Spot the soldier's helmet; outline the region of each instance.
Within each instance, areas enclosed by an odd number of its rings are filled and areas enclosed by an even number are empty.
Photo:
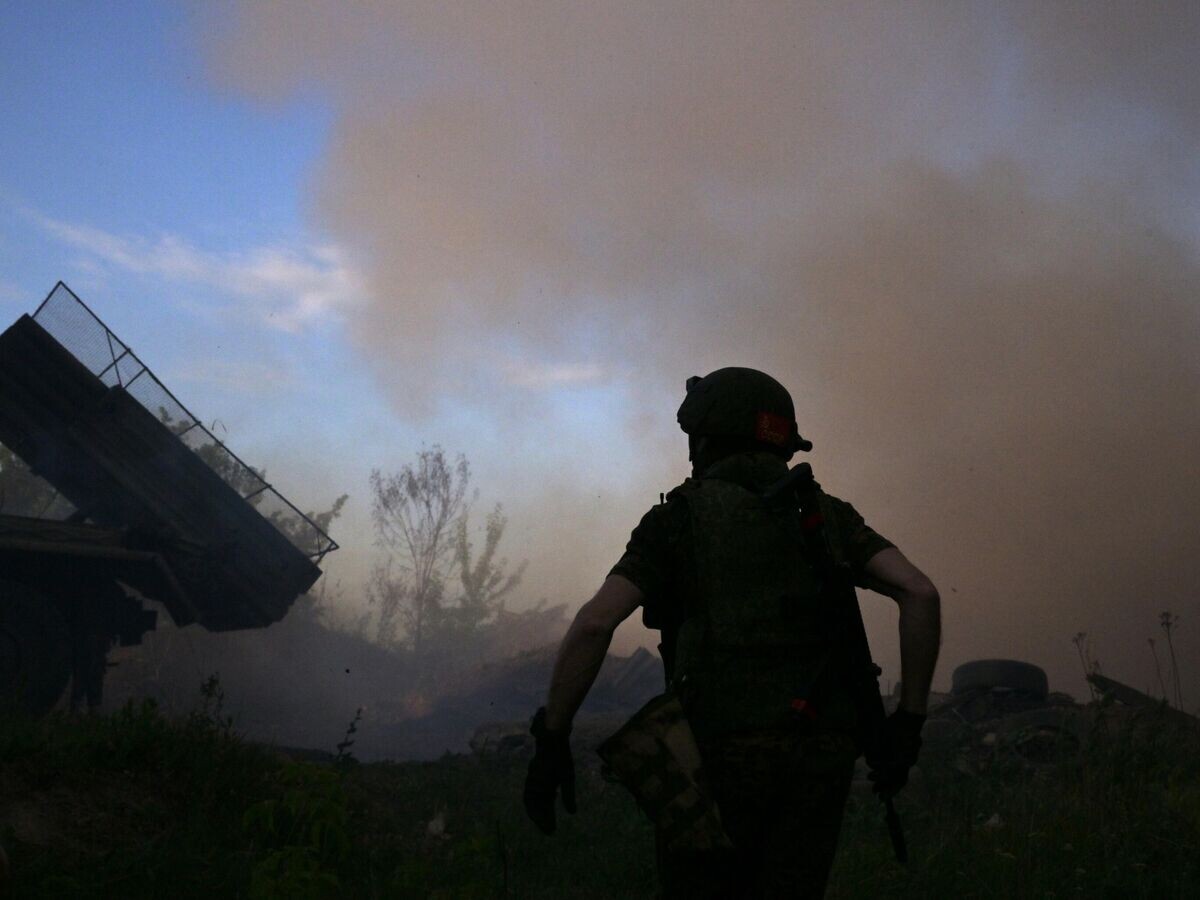
[[[726,367],[702,376],[693,376],[687,380],[687,393],[677,413],[677,419],[682,430],[690,436],[747,438],[789,452],[812,450],[812,443],[799,436],[792,399],[786,388],[766,373],[750,368]]]

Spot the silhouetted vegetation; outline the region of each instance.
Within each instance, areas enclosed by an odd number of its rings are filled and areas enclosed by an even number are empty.
[[[131,705],[112,715],[0,721],[0,838],[11,856],[14,893],[24,897],[257,897],[648,898],[654,896],[652,830],[622,788],[602,780],[589,750],[580,748],[579,815],[564,817],[555,838],[545,839],[526,822],[519,801],[525,759],[448,756],[437,762],[356,764],[301,761],[240,740],[225,712],[219,682],[207,681],[199,708],[187,717],[167,718],[150,703]],[[1037,765],[1001,742],[966,767],[960,748],[931,746],[922,762],[922,777],[899,797],[913,861],[907,870],[894,863],[875,797],[855,791],[849,804],[828,897],[1192,897],[1200,884],[1200,755],[1196,730],[1151,709],[1135,711],[1101,703],[1090,705],[1092,728],[1081,742],[1065,739],[1046,749]]]
[[[0,443],[0,514],[40,517],[54,509],[71,507],[48,482],[33,473],[25,462],[9,448]]]
[[[383,554],[371,577],[367,597],[374,610],[375,639],[382,645],[395,648],[410,660],[419,682],[408,687],[423,692],[474,667],[557,638],[565,626],[562,615],[565,605],[546,609],[544,602],[529,610],[515,613],[507,608],[507,601],[520,584],[527,563],[523,562],[512,568],[498,552],[508,522],[499,503],[485,517],[482,547],[477,549],[471,538],[470,517],[477,494],[469,491],[471,475],[468,461],[461,454],[452,462],[439,445],[420,451],[415,461],[390,474],[374,469],[370,479],[376,542]]]
[[[913,865],[907,871],[890,862],[876,803],[868,795],[851,798],[842,847],[829,896],[833,898],[882,897],[1060,897],[1181,898],[1195,896],[1200,886],[1200,861],[1190,849],[1200,838],[1200,732],[1152,709],[1135,711],[1093,704],[1093,726],[1080,744],[1064,733],[1056,744],[1043,747],[1043,763],[1034,767],[1012,747],[998,743],[979,767],[967,766],[958,752],[932,750],[922,761],[923,777],[916,789],[901,797]]]
[[[295,760],[240,739],[224,709],[221,684],[214,675],[201,686],[202,701],[187,717],[166,718],[149,699],[106,716],[75,717],[56,715],[41,721],[7,718],[0,722],[0,798],[0,836],[11,852],[15,894],[31,897],[90,897],[233,896],[305,898],[340,895],[352,858],[348,797],[341,773],[329,767]]]

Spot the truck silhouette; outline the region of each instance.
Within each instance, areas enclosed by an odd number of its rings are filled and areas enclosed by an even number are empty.
[[[0,495],[0,702],[39,715],[56,705],[70,681],[72,706],[85,699],[91,708],[100,703],[108,652],[114,644],[135,645],[156,625],[156,612],[143,606],[144,598],[160,602],[178,626],[195,623],[212,630],[260,628],[279,620],[320,575],[319,562],[338,545],[203,426],[109,328],[61,281],[32,316],[23,315],[0,335],[0,442],[49,485],[46,510],[13,512]]]

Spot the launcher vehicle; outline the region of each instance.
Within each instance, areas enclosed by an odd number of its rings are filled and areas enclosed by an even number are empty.
[[[338,545],[213,436],[69,288],[60,282],[32,316],[23,315],[0,336],[0,442],[44,482],[37,510],[15,510],[0,492],[0,702],[40,715],[53,707],[71,682],[71,704],[99,705],[108,652],[114,644],[135,645],[156,625],[156,612],[143,606],[145,598],[160,602],[177,625],[196,623],[215,631],[264,627],[279,620],[320,575],[319,562]]]

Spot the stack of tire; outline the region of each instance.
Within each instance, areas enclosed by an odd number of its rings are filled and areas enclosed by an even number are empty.
[[[959,666],[953,671],[951,692],[953,696],[961,696],[969,693],[998,690],[1017,693],[1031,700],[1044,701],[1048,695],[1048,680],[1044,670],[1030,663],[1008,659],[986,659],[972,661]]]

